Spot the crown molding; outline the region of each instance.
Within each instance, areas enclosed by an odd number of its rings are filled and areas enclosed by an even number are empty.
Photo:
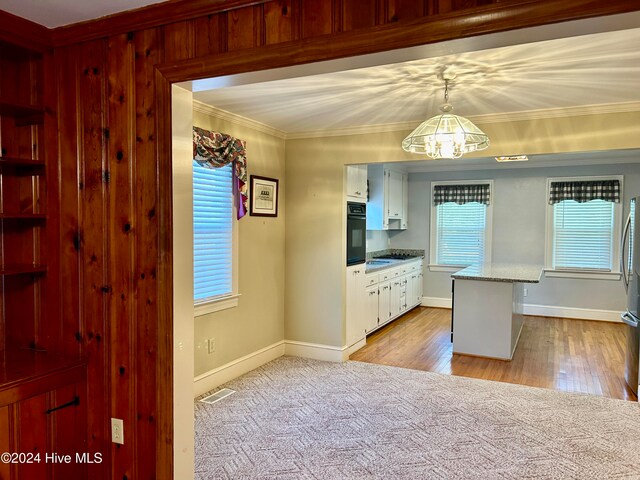
[[[523,121],[591,115],[636,112],[640,111],[640,102],[633,101],[610,104],[605,104],[559,108],[479,115],[465,117],[480,125],[487,124]],[[413,130],[421,120],[414,121],[364,126],[347,127],[339,129],[307,131],[286,133],[286,140],[295,139],[329,137],[381,133]]]
[[[283,139],[287,138],[287,133],[260,122],[220,109],[196,100],[193,100],[193,110],[197,112],[239,125]]]

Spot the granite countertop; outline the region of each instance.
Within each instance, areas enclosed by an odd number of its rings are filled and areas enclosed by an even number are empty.
[[[371,273],[398,266],[418,260],[423,257],[417,256],[416,257],[408,258],[403,260],[387,259],[383,259],[379,260],[375,259],[367,260],[365,273]],[[385,262],[382,264],[374,264],[368,263],[372,261],[375,262]]]
[[[542,266],[532,265],[508,264],[499,264],[490,263],[486,264],[474,265],[463,269],[451,275],[452,278],[457,279],[476,280],[504,282],[539,283],[542,273]]]

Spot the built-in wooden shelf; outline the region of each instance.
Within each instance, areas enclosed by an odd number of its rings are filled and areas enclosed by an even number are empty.
[[[15,220],[46,220],[46,214],[42,214],[38,213],[37,214],[31,213],[16,214],[4,213],[0,213],[0,219]]]
[[[41,274],[45,273],[47,269],[45,265],[33,264],[7,264],[5,265],[0,265],[0,275],[5,276],[17,275],[32,274]]]
[[[45,162],[41,160],[35,160],[22,158],[2,156],[0,159],[0,171],[4,171],[8,167],[22,173],[26,173],[32,175],[45,175]]]
[[[14,117],[17,125],[27,125],[43,123],[44,117],[44,110],[41,106],[30,105],[0,100],[0,115],[6,115]]]
[[[83,380],[85,373],[86,360],[78,356],[66,356],[50,353],[43,350],[26,349],[14,349],[0,350],[0,406],[7,405],[53,389],[60,385]]]

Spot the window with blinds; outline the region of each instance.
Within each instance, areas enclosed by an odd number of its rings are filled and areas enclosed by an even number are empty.
[[[222,168],[211,169],[202,167],[194,159],[193,166],[193,210],[194,232],[194,303],[201,303],[222,296],[232,294],[232,248],[233,218],[232,163]]]
[[[468,266],[474,264],[481,263],[485,260],[487,221],[487,205],[474,202],[462,204],[450,202],[436,206],[436,254],[437,264],[442,265]]]
[[[573,200],[564,200],[553,205],[553,269],[580,269],[612,271],[614,252],[614,232],[615,203],[603,200],[593,200],[583,203],[579,203]]]

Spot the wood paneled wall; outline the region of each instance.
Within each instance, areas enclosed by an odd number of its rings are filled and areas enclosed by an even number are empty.
[[[52,58],[45,62],[51,91],[47,103],[50,124],[59,129],[58,137],[47,138],[47,151],[57,152],[59,183],[50,186],[48,204],[59,220],[49,240],[50,254],[56,256],[49,276],[59,279],[59,288],[52,288],[51,304],[60,306],[60,344],[67,350],[77,350],[88,356],[88,406],[89,450],[103,452],[106,463],[91,468],[92,479],[168,478],[172,467],[171,354],[171,209],[168,83],[158,65],[175,66],[171,80],[180,78],[180,62],[209,55],[203,65],[216,65],[216,55],[229,61],[229,52],[243,52],[234,69],[251,71],[253,58],[263,58],[260,69],[277,63],[273,60],[264,61],[264,52],[271,52],[274,45],[286,46],[289,60],[295,61],[295,52],[303,53],[309,39],[316,39],[313,53],[306,54],[305,61],[322,60],[322,45],[331,46],[333,56],[392,48],[376,42],[381,27],[388,26],[385,35],[394,34],[394,49],[401,45],[404,26],[422,25],[422,30],[414,30],[406,45],[419,41],[431,22],[440,19],[438,30],[446,38],[449,19],[458,19],[448,38],[456,37],[464,26],[465,14],[475,19],[475,25],[483,25],[485,12],[497,12],[495,24],[488,23],[480,33],[509,29],[510,15],[518,18],[520,27],[530,13],[532,25],[640,9],[632,0],[608,4],[593,0],[505,1],[493,6],[498,0],[277,0],[256,2],[211,2],[193,1],[193,10],[186,12],[184,0],[146,9],[152,14],[121,14],[109,19],[52,31],[56,47]],[[125,422],[125,445],[117,446],[110,441],[109,417],[123,418]],[[363,32],[342,47],[342,32]],[[126,31],[138,19],[145,27]],[[205,74],[207,68],[199,66],[194,76]]]

